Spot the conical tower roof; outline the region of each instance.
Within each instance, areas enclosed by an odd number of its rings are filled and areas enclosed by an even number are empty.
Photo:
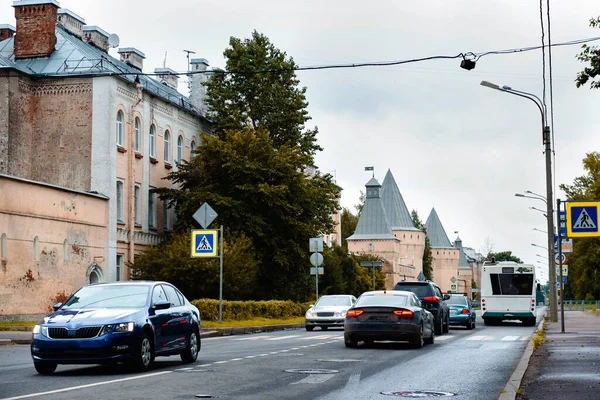
[[[347,240],[369,240],[373,239],[386,240],[399,240],[393,235],[388,218],[385,211],[381,197],[381,184],[373,177],[366,185],[366,194],[365,203],[361,212],[354,234],[347,238]]]
[[[459,236],[457,237],[454,243],[454,247],[458,249],[459,251],[459,258],[458,269],[468,269],[469,267],[466,257],[465,253],[462,246],[462,241]]]
[[[388,169],[382,185],[382,199],[384,208],[389,220],[392,230],[418,230],[414,225],[412,218],[404,201],[394,178],[390,170]]]
[[[426,221],[425,228],[426,226],[426,233],[432,248],[452,248],[451,244],[440,220],[434,207],[432,209]]]

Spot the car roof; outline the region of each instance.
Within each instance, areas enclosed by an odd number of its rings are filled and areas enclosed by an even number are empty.
[[[407,296],[414,295],[414,293],[409,291],[393,290],[378,290],[376,291],[371,291],[365,292],[360,296],[365,295],[372,295],[385,294],[398,295]]]
[[[103,283],[96,283],[88,285],[86,286],[121,286],[125,285],[130,286],[150,286],[156,284],[166,284],[173,285],[169,283],[162,281],[161,281],[160,281],[138,280],[140,281],[123,281]]]

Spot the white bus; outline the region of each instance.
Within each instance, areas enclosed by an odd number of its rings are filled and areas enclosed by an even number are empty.
[[[536,322],[536,293],[537,285],[534,265],[521,264],[514,262],[495,262],[484,262],[481,272],[481,285],[480,292],[482,316],[485,325],[496,325],[505,320],[519,320],[525,325],[534,326]]]

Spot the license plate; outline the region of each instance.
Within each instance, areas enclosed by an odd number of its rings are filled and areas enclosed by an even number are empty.
[[[453,315],[457,314],[457,310],[451,309],[450,312],[451,310],[451,315]]]
[[[388,321],[388,318],[384,316],[373,316],[369,318],[369,321]]]

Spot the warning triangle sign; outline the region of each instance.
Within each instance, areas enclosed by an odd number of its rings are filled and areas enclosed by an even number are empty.
[[[207,239],[206,235],[204,235],[200,241],[196,249],[196,251],[212,251],[212,247]]]
[[[596,228],[596,226],[594,222],[585,208],[583,208],[573,227],[574,229],[591,228]]]

